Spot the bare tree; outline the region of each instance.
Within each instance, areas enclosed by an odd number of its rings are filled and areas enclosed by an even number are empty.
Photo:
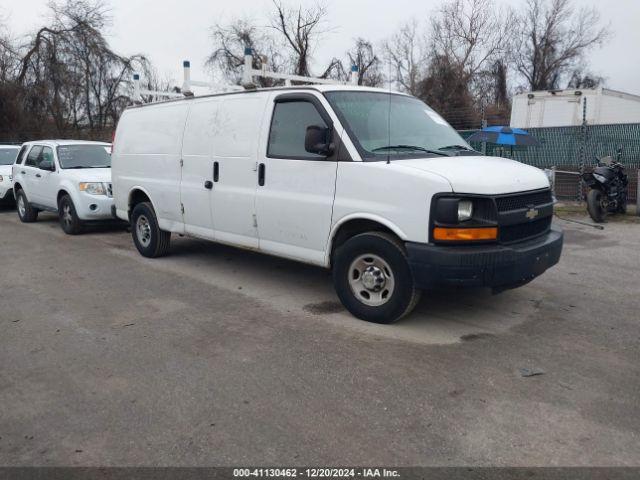
[[[254,25],[251,21],[244,19],[236,19],[227,25],[217,24],[212,29],[212,37],[214,44],[214,52],[206,59],[209,66],[220,71],[226,80],[236,84],[241,84],[245,47],[252,50],[252,66],[256,69],[261,69],[265,63],[271,71],[280,71],[284,70],[285,61],[273,38],[263,30]],[[262,87],[270,87],[279,83],[273,79],[260,77],[257,84]]]
[[[356,38],[354,47],[346,54],[349,60],[350,66],[355,65],[358,69],[358,85],[367,86],[378,87],[382,85],[384,81],[384,77],[381,72],[381,60],[375,52],[372,43],[362,38]]]
[[[461,74],[465,76],[467,81],[471,81],[475,75],[486,69],[490,65],[506,51],[508,44],[505,40],[511,27],[510,20],[511,13],[508,9],[500,17],[496,12],[496,7],[492,0],[450,0],[442,4],[431,21],[432,32],[431,41],[433,52],[438,56],[447,58],[450,64],[459,68]]]
[[[516,34],[511,58],[517,70],[525,79],[527,88],[531,90],[549,90],[558,88],[564,78],[569,76],[576,67],[584,62],[586,53],[595,47],[602,45],[610,35],[608,28],[600,26],[600,16],[596,8],[586,8],[574,9],[571,0],[527,0],[527,8],[523,13],[517,16],[514,30]]]
[[[401,89],[413,95],[418,95],[420,92],[420,82],[423,80],[426,73],[426,66],[428,55],[426,49],[426,45],[420,32],[418,21],[413,20],[402,25],[398,31],[385,43],[385,52],[387,60],[393,70],[391,81],[395,82]]]
[[[585,70],[584,68],[578,67],[572,72],[567,84],[567,88],[574,89],[594,89],[603,86],[606,80],[605,78]]]
[[[288,7],[278,0],[273,0],[275,11],[272,19],[271,27],[281,34],[285,44],[291,52],[291,61],[294,74],[304,76],[312,76],[310,70],[311,58],[317,43],[327,31],[326,25],[327,7],[321,4],[305,8],[300,5],[297,9]],[[333,59],[320,76],[327,77],[331,75],[332,71],[338,67],[340,61]]]
[[[15,82],[21,87],[25,109],[38,117],[43,117],[43,124],[51,123],[56,134],[64,134],[69,130],[86,130],[89,136],[98,135],[113,124],[128,101],[123,94],[123,85],[134,71],[147,61],[142,56],[122,57],[111,50],[102,32],[109,21],[108,11],[101,1],[67,0],[63,3],[50,2],[49,6],[51,17],[49,24],[39,29],[25,47]]]

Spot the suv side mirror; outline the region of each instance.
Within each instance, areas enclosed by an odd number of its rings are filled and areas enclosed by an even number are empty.
[[[53,160],[47,159],[49,160],[42,160],[39,165],[39,169],[52,172],[55,171],[55,166]]]
[[[331,129],[317,125],[314,125],[307,127],[305,138],[305,150],[310,153],[319,155],[330,156],[333,152],[334,146],[331,142]]]

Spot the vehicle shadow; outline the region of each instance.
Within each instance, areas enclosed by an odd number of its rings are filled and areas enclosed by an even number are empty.
[[[129,223],[113,220],[115,221],[95,222],[84,223],[80,235],[91,235],[118,232],[126,232],[129,227]],[[58,215],[56,213],[48,212],[41,212],[39,213],[37,222],[47,225],[51,228],[60,228],[59,219]]]
[[[320,319],[359,332],[429,344],[443,344],[488,338],[506,331],[536,315],[543,294],[536,289],[528,286],[494,295],[487,289],[443,289],[423,292],[421,300],[414,312],[393,325],[376,325],[359,320],[350,315],[339,302],[332,285],[331,273],[326,269],[266,255],[256,252],[194,239],[177,237],[172,241],[171,254],[164,260],[168,267],[214,284],[236,289],[240,292],[266,302],[285,313],[296,313]]]

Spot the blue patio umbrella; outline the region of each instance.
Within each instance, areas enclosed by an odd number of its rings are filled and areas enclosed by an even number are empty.
[[[492,143],[501,145],[516,146],[532,146],[539,145],[539,141],[533,137],[525,130],[503,126],[493,126],[484,128],[468,137],[467,141]]]

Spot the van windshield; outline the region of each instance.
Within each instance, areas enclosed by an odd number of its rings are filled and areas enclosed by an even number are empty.
[[[433,156],[448,156],[460,150],[472,150],[462,137],[437,113],[421,101],[413,97],[391,93],[377,92],[333,91],[324,93],[326,97],[348,132],[364,161],[374,161],[390,159],[422,158]]]
[[[111,165],[111,147],[106,145],[80,145],[63,145],[57,147],[58,160],[62,169],[99,168],[109,168]]]
[[[0,165],[12,165],[16,159],[19,149],[13,148],[0,148]]]

